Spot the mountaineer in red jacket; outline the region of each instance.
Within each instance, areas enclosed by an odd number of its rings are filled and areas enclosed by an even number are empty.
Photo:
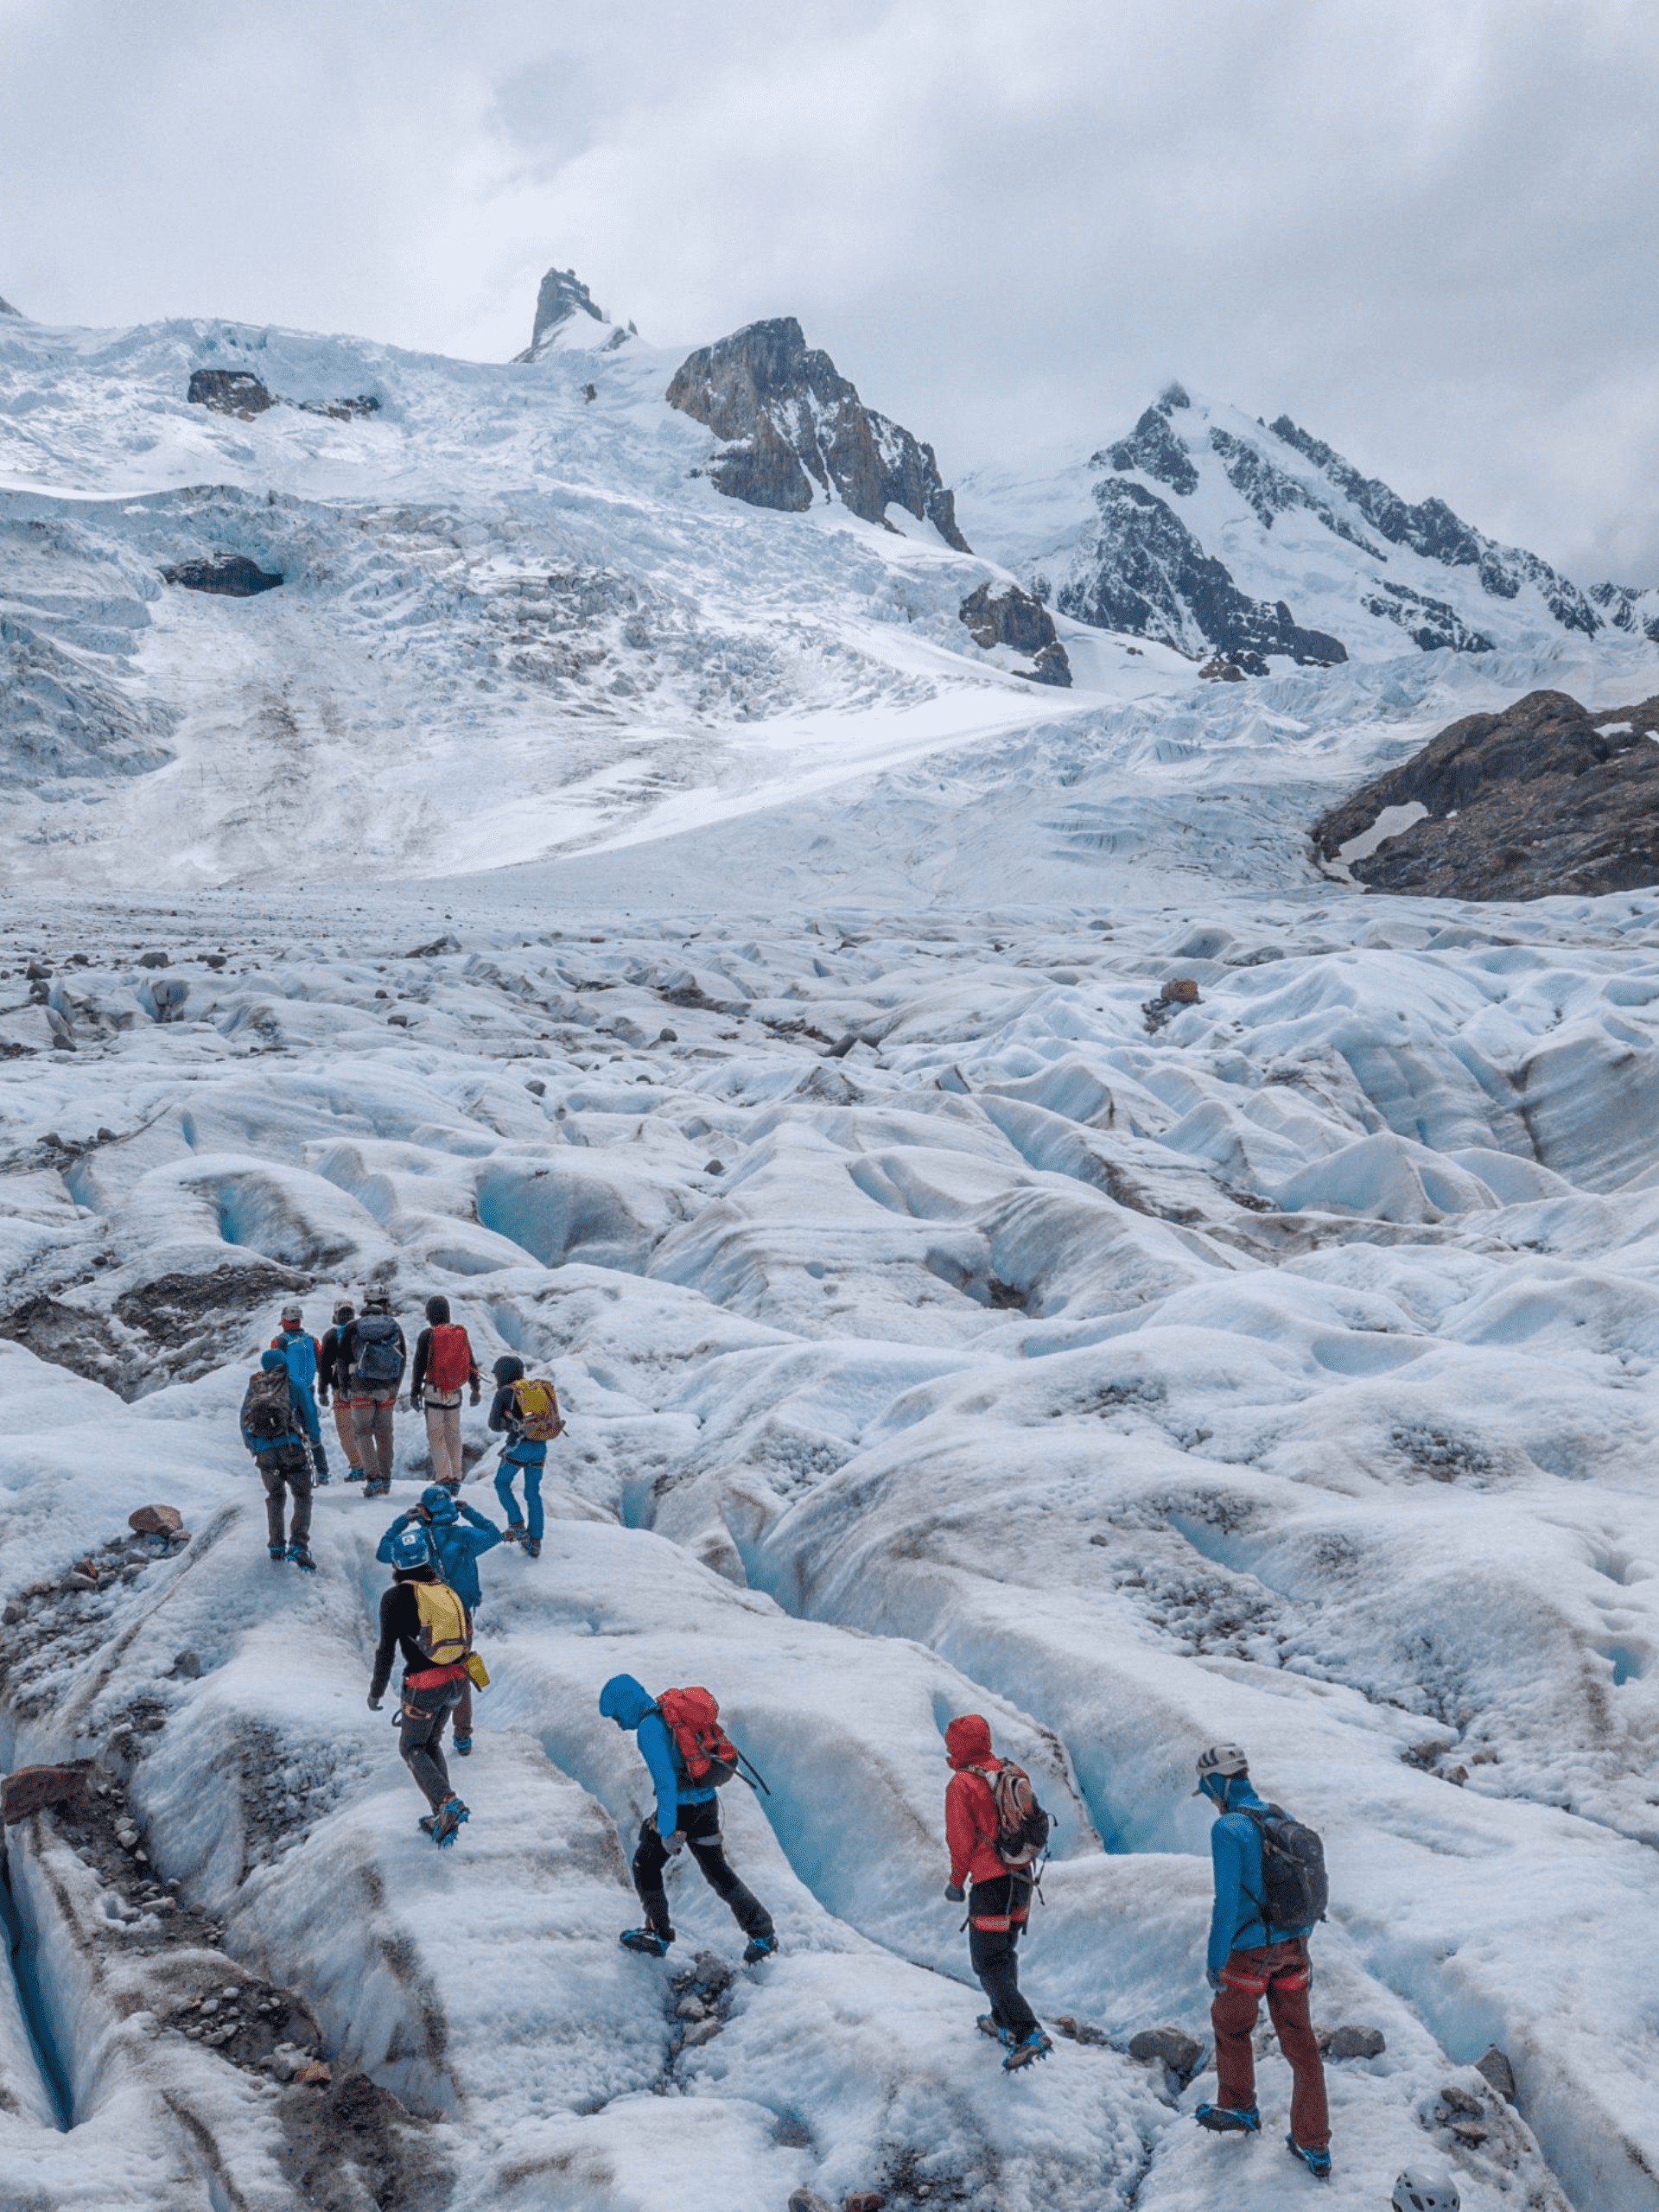
[[[982,1717],[970,1714],[951,1719],[945,1729],[946,1753],[953,1775],[945,1792],[946,1836],[950,1856],[950,1879],[944,1894],[952,1902],[964,1902],[969,1884],[969,1958],[993,2009],[976,2021],[981,2030],[1006,2046],[1005,2070],[1014,2070],[1047,2055],[1052,2045],[1018,1987],[1017,1944],[1028,1916],[1034,1878],[1030,1867],[1011,1868],[998,1842],[1010,1842],[999,1815],[993,1781],[1005,1764],[993,1754],[989,1726]]]

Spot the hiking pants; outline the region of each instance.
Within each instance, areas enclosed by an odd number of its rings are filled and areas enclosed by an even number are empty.
[[[452,1403],[429,1392],[423,1395],[424,1420],[435,1481],[459,1487],[463,1475],[461,1434],[461,1393],[455,1392]]]
[[[258,1455],[257,1465],[265,1489],[269,1546],[275,1548],[290,1542],[302,1546],[308,1543],[312,1512],[312,1477],[308,1446],[292,1440]],[[293,1500],[289,1530],[284,1537],[285,1485]]]
[[[1299,2145],[1322,2149],[1329,2143],[1330,2131],[1321,2057],[1310,2022],[1311,1966],[1306,1940],[1299,1938],[1231,1953],[1211,2010],[1216,2040],[1218,2105],[1230,2109],[1249,2108],[1255,2101],[1252,2034],[1263,1994],[1283,2055],[1294,2071],[1290,2130]]]
[[[700,1803],[681,1804],[678,1810],[679,1830],[704,1879],[724,1901],[744,1933],[750,1937],[772,1937],[775,1931],[772,1918],[728,1865],[721,1844],[718,1802],[712,1799]],[[665,1939],[673,1936],[663,1875],[669,1859],[653,1817],[643,1823],[632,1868],[633,1882],[651,1927]]]
[[[401,1755],[435,1813],[453,1793],[441,1740],[452,1708],[460,1701],[461,1683],[450,1681],[422,1689],[404,1688],[399,1720],[399,1748]]]
[[[994,2023],[1019,2040],[1039,2024],[1018,1987],[1017,1948],[1029,1910],[1032,1885],[1011,1875],[973,1885],[969,1897],[969,1961],[989,2001]]]
[[[350,1402],[336,1394],[332,1401],[332,1408],[340,1446],[346,1456],[347,1469],[360,1471],[356,1438],[353,1410]]]
[[[528,1539],[540,1542],[543,1534],[543,1516],[541,1498],[541,1485],[544,1459],[544,1446],[542,1457],[531,1460],[503,1457],[494,1481],[495,1491],[511,1524],[525,1526]],[[524,1478],[525,1514],[522,1521],[512,1489],[514,1476],[522,1471]]]
[[[360,1468],[367,1477],[390,1480],[393,1454],[393,1417],[397,1395],[395,1388],[385,1394],[355,1395],[352,1402],[355,1450],[353,1464]]]

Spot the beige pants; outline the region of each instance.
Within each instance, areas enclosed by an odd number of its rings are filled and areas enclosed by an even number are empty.
[[[333,1414],[340,1446],[346,1455],[347,1469],[359,1469],[353,1414],[349,1402],[336,1394],[332,1400]]]
[[[395,1389],[389,1395],[356,1396],[352,1405],[357,1464],[367,1477],[390,1480],[394,1450],[393,1414],[397,1395]]]
[[[463,1476],[461,1404],[461,1393],[435,1395],[429,1390],[423,1394],[424,1418],[435,1481],[458,1486]]]

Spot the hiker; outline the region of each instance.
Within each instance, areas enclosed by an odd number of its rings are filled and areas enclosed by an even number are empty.
[[[393,1421],[398,1389],[407,1360],[407,1349],[402,1329],[391,1314],[390,1294],[377,1288],[365,1294],[362,1314],[346,1324],[340,1332],[335,1357],[336,1374],[344,1370],[353,1415],[357,1458],[365,1472],[365,1497],[384,1496],[389,1493],[394,1452]]]
[[[320,1348],[316,1339],[304,1332],[302,1306],[296,1301],[289,1301],[282,1307],[278,1333],[271,1341],[271,1348],[279,1351],[284,1359],[296,1399],[308,1403],[310,1417],[305,1425],[316,1440],[311,1448],[315,1487],[327,1486],[330,1478],[326,1454],[321,1439],[315,1390],[320,1368]]]
[[[1198,2123],[1217,2133],[1258,2133],[1252,2037],[1262,1995],[1294,2081],[1287,2148],[1319,2179],[1331,2175],[1330,2130],[1320,2052],[1310,2021],[1311,1967],[1307,1940],[1325,1906],[1323,1861],[1316,1837],[1258,1796],[1249,1779],[1246,1755],[1236,1744],[1222,1744],[1204,1751],[1198,1763],[1198,1789],[1217,1814],[1211,1836],[1216,1892],[1205,1962],[1216,2044],[1217,2101],[1197,2107]],[[1306,1838],[1318,1863],[1316,1876],[1282,1847]]]
[[[474,1620],[482,1601],[476,1560],[502,1541],[502,1531],[469,1504],[457,1499],[446,1485],[434,1483],[424,1490],[416,1506],[397,1517],[380,1541],[376,1556],[382,1564],[391,1564],[396,1540],[404,1529],[414,1524],[425,1528],[442,1576]],[[462,1681],[454,1717],[453,1738],[455,1751],[463,1758],[472,1753],[473,1682],[469,1675]]]
[[[346,1370],[339,1363],[340,1338],[345,1326],[355,1318],[355,1308],[350,1300],[340,1300],[334,1305],[331,1327],[325,1332],[319,1346],[318,1378],[320,1402],[326,1408],[332,1399],[336,1433],[347,1462],[346,1482],[364,1481],[364,1471],[359,1463],[355,1429]]]
[[[494,1488],[508,1521],[507,1539],[519,1543],[531,1560],[540,1557],[544,1523],[541,1497],[541,1482],[548,1440],[562,1433],[563,1426],[552,1382],[527,1377],[522,1359],[506,1354],[494,1362],[493,1374],[497,1388],[487,1420],[488,1430],[509,1438],[500,1455]],[[523,1471],[526,1517],[520,1518],[512,1488],[514,1476]]]
[[[1018,1987],[1017,1946],[1028,1918],[1039,1857],[1046,1842],[1048,1826],[1022,1770],[994,1756],[989,1726],[982,1716],[972,1713],[950,1719],[945,1730],[946,1757],[953,1773],[945,1794],[945,1821],[951,1872],[944,1894],[950,1902],[969,1904],[969,1961],[993,2008],[976,2024],[1005,2047],[1004,2070],[1016,2070],[1048,2055],[1052,2044]]]
[[[598,1710],[623,1730],[633,1730],[656,1795],[656,1810],[643,1821],[632,1865],[632,1881],[646,1914],[644,1926],[622,1932],[621,1946],[660,1959],[675,1939],[664,1885],[667,1861],[687,1845],[703,1878],[723,1900],[748,1939],[743,1963],[753,1965],[772,1955],[778,1947],[772,1918],[729,1866],[723,1853],[716,1789],[735,1770],[739,1754],[717,1726],[718,1707],[706,1691],[667,1692],[656,1701],[632,1675],[618,1675],[604,1684]],[[688,1710],[680,1726],[669,1725],[682,1703]],[[709,1750],[699,1750],[699,1736]]]
[[[471,1624],[461,1599],[440,1579],[428,1530],[407,1526],[391,1541],[393,1585],[382,1594],[379,1608],[379,1633],[367,1702],[371,1710],[380,1711],[396,1649],[401,1653],[405,1669],[398,1725],[400,1753],[432,1809],[418,1824],[441,1848],[448,1846],[470,1812],[450,1785],[441,1739],[452,1709],[459,1700],[471,1642]]]
[[[410,1410],[423,1410],[435,1479],[458,1491],[463,1478],[461,1411],[462,1385],[469,1389],[471,1406],[477,1407],[480,1399],[480,1376],[466,1329],[452,1322],[448,1299],[436,1294],[427,1300],[425,1311],[428,1324],[417,1338],[410,1372]]]
[[[312,1510],[311,1447],[317,1443],[315,1408],[296,1395],[283,1352],[272,1347],[261,1355],[260,1368],[250,1380],[241,1405],[240,1425],[244,1443],[254,1459],[266,1492],[269,1555],[273,1563],[291,1562],[308,1573],[315,1570],[308,1544]],[[284,1535],[285,1490],[293,1498],[288,1529]]]

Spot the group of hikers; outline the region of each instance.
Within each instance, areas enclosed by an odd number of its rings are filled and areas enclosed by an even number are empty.
[[[472,1638],[482,1598],[478,1560],[505,1540],[538,1557],[543,1529],[540,1486],[547,1443],[563,1427],[552,1382],[528,1376],[516,1356],[497,1360],[488,1428],[506,1439],[494,1487],[509,1519],[504,1531],[461,1499],[461,1391],[480,1402],[481,1384],[469,1341],[442,1296],[429,1299],[410,1379],[410,1406],[424,1411],[435,1478],[380,1538],[376,1557],[393,1573],[381,1599],[368,1707],[381,1711],[397,1657],[404,1666],[397,1722],[401,1755],[429,1806],[418,1825],[443,1848],[471,1815],[452,1785],[442,1743],[448,1727],[459,1757],[473,1752],[473,1693],[490,1680]],[[1247,2137],[1261,2133],[1252,2040],[1263,1999],[1293,2080],[1287,2147],[1315,2178],[1331,2175],[1330,2127],[1320,2050],[1310,2020],[1310,1936],[1326,1910],[1327,1887],[1319,1836],[1256,1793],[1242,1747],[1221,1743],[1198,1757],[1196,1790],[1212,1808],[1213,1904],[1206,1951],[1217,2090],[1194,2114],[1206,2131]],[[313,1568],[308,1545],[312,1480],[328,1481],[317,1404],[333,1395],[337,1430],[368,1497],[390,1489],[393,1409],[405,1361],[404,1338],[384,1292],[369,1292],[360,1316],[342,1301],[321,1344],[304,1333],[302,1307],[289,1304],[244,1399],[242,1432],[265,1483],[270,1558]],[[1019,1986],[1018,1954],[1044,1864],[1051,1826],[1024,1768],[995,1753],[988,1722],[971,1713],[951,1719],[944,1730],[947,1900],[964,1906],[969,1963],[990,2005],[976,2026],[1001,2047],[1009,2074],[1049,2056],[1053,2045]],[[631,1674],[616,1674],[600,1690],[599,1713],[635,1737],[656,1801],[640,1826],[631,1870],[644,1918],[618,1939],[629,1951],[662,1960],[676,1940],[665,1887],[668,1865],[684,1849],[747,1937],[744,1963],[760,1965],[779,1948],[774,1920],[726,1859],[718,1790],[736,1777],[763,1790],[766,1784],[724,1730],[715,1698],[701,1686],[651,1693]],[[1458,2212],[1458,2190],[1445,2176],[1406,2172],[1395,2186],[1394,2212]],[[520,1517],[512,1484],[522,1474],[526,1509]],[[292,1495],[292,1517],[284,1534],[284,1491]]]

